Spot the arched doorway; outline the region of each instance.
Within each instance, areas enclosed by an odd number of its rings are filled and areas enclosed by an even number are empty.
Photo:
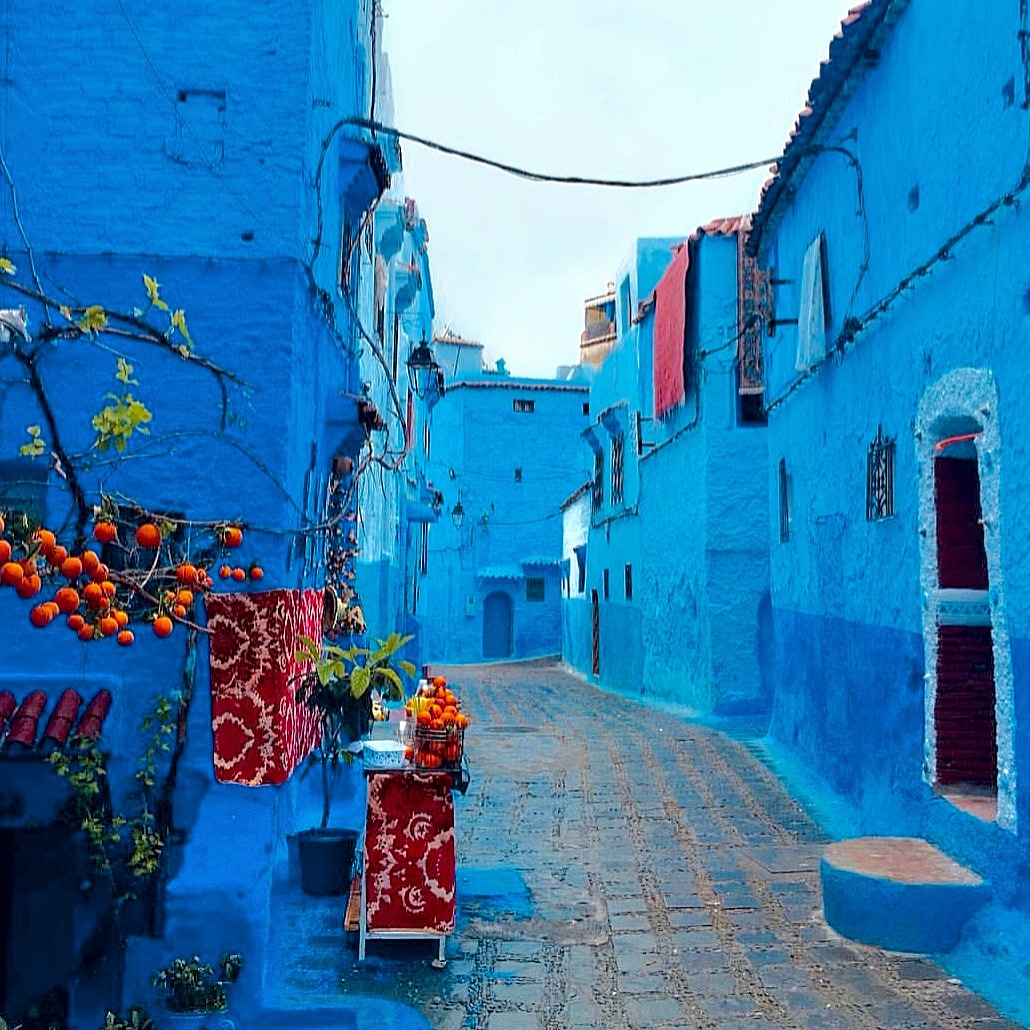
[[[483,658],[505,658],[512,656],[513,646],[513,603],[510,595],[502,591],[496,591],[486,596],[483,603]]]
[[[926,678],[924,748],[925,775],[937,792],[958,804],[1009,829],[1016,829],[1016,771],[1014,758],[1013,683],[1001,562],[1000,513],[1001,449],[997,423],[998,395],[990,371],[963,367],[948,374],[926,391],[920,407],[916,436],[920,470],[920,530],[923,631]]]

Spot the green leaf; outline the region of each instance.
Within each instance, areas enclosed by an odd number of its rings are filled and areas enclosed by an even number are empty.
[[[371,676],[368,670],[361,666],[356,666],[351,673],[351,693],[355,698],[359,698],[364,695],[371,683]]]
[[[189,348],[193,348],[193,341],[186,324],[185,314],[183,309],[176,309],[171,316],[171,326],[178,331],[186,339]]]
[[[149,300],[152,305],[162,310],[168,310],[168,305],[159,297],[159,283],[154,279],[144,273],[143,278],[147,291]]]
[[[123,383],[127,384],[138,385],[138,381],[132,378],[133,366],[128,363],[123,357],[118,357],[118,370],[116,373],[116,378]]]
[[[6,257],[2,257],[0,260],[0,273],[11,275],[15,275],[17,270],[15,265]]]
[[[107,324],[107,316],[103,307],[99,305],[91,305],[85,309],[82,316],[76,323],[82,331],[91,334],[103,330]]]

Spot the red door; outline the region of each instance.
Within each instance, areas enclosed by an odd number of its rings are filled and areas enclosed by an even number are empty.
[[[992,634],[990,625],[948,625],[940,615],[937,636],[937,685],[934,717],[937,742],[937,782],[943,786],[959,784],[995,788],[997,780],[997,748]],[[980,487],[977,458],[935,458],[935,493],[939,587],[941,591],[954,590],[986,592],[989,585],[980,500]]]

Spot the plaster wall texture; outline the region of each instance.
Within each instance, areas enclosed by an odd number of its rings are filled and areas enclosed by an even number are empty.
[[[517,379],[492,374],[448,385],[447,394],[433,411],[433,439],[427,477],[444,492],[443,518],[429,530],[428,571],[422,584],[418,614],[423,621],[427,661],[465,662],[483,660],[484,601],[492,592],[506,595],[512,607],[512,657],[525,658],[557,653],[561,646],[561,600],[562,514],[559,505],[588,478],[587,459],[575,441],[590,418],[582,410],[590,395],[586,387],[546,380]],[[526,580],[544,579],[544,601],[527,600]],[[466,517],[458,530],[447,515],[460,497]],[[516,401],[522,407],[531,402],[533,411],[514,411]]]
[[[1026,214],[1017,204],[1002,206],[952,247],[950,260],[936,262],[890,309],[793,389],[796,331],[784,326],[767,344],[771,568],[775,699],[771,732],[859,807],[865,832],[924,833],[988,877],[1005,902],[1026,905],[1025,885],[1019,879],[1029,812],[1019,772],[1027,762],[1028,543],[1018,521],[1028,492],[1024,397],[1028,376],[1021,345],[1028,335]],[[928,4],[913,0],[826,138],[844,141],[861,171],[862,195],[856,204],[856,168],[838,151],[819,155],[785,211],[764,255],[778,278],[799,280],[804,252],[819,231],[826,236],[830,310],[827,339],[837,338],[847,318],[860,319],[908,273],[933,257],[943,243],[1021,179],[1026,153],[1025,70],[1020,62],[1018,11],[1005,5]],[[933,635],[936,574],[931,445],[964,418],[981,430],[976,447],[985,478],[982,484],[998,696],[999,824],[983,823],[932,797],[932,735],[933,649],[923,639]],[[865,519],[866,454],[879,429],[897,440],[894,471],[895,517],[871,522]],[[777,465],[783,458],[789,475],[790,540],[780,543],[776,511]],[[976,391],[940,387],[964,369],[996,388],[997,410]],[[788,285],[777,294],[777,311],[792,318],[800,299]]]

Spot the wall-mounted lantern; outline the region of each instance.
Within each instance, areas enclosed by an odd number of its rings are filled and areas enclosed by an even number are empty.
[[[464,520],[465,514],[461,499],[460,492],[458,499],[451,511],[451,519],[455,529],[460,530]]]
[[[421,399],[425,399],[428,393],[438,385],[440,368],[427,341],[423,338],[420,343],[414,348],[407,362],[409,381],[412,391]]]

